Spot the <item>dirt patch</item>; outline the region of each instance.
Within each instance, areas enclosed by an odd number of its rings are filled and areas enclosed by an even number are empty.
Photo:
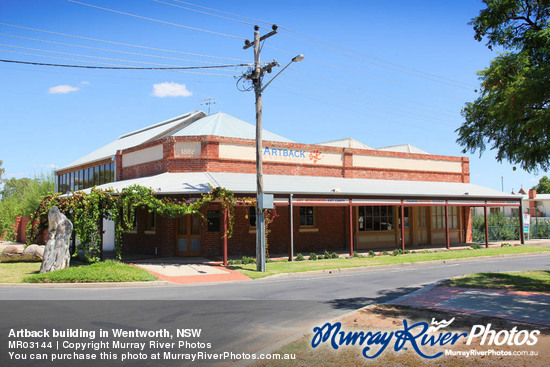
[[[375,305],[351,314],[339,320],[342,325],[341,331],[388,332],[403,330],[403,320],[406,319],[409,326],[418,322],[432,323],[432,318],[437,321],[454,319],[451,325],[431,335],[436,335],[440,332],[470,333],[474,325],[490,325],[490,330],[494,330],[498,336],[499,331],[505,330],[509,333],[516,328],[516,334],[524,329],[528,332],[540,330],[536,344],[531,346],[525,344],[521,346],[507,345],[488,345],[488,340],[482,345],[482,337],[474,338],[470,345],[466,344],[468,338],[462,337],[453,345],[420,346],[421,351],[427,355],[434,355],[443,351],[443,356],[432,359],[422,358],[410,347],[410,343],[399,351],[394,351],[395,338],[379,356],[373,359],[367,359],[361,354],[366,344],[362,346],[343,345],[337,351],[326,342],[315,348],[311,347],[312,335],[305,336],[276,352],[296,354],[296,360],[290,361],[257,362],[256,366],[332,366],[336,365],[349,366],[371,365],[392,366],[501,366],[505,365],[530,367],[547,366],[550,355],[550,329],[539,326],[506,321],[502,319],[398,306],[387,306]],[[373,345],[369,355],[373,355],[378,348]],[[470,352],[470,356],[460,355],[456,352]],[[446,355],[444,351],[455,352],[455,355]],[[520,353],[525,355],[510,355]]]

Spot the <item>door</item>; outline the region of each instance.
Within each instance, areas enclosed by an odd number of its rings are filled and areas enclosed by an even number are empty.
[[[415,245],[425,245],[429,243],[428,238],[428,219],[429,217],[428,212],[429,208],[424,206],[420,206],[415,208],[416,213],[415,230],[414,229],[415,235]]]
[[[201,217],[198,215],[187,215],[178,218],[176,237],[176,256],[200,256],[200,237]]]

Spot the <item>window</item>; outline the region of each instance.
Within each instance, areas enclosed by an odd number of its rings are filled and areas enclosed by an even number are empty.
[[[492,207],[494,208],[490,208],[490,214],[499,214],[500,212],[500,208],[496,208]]]
[[[207,231],[210,232],[219,232],[220,230],[220,211],[218,210],[209,210],[207,213]]]
[[[512,208],[511,211],[511,215],[514,217],[518,217],[520,212],[519,208]]]
[[[357,227],[359,231],[382,231],[393,230],[394,226],[394,210],[392,206],[360,206],[358,209],[358,225]]]
[[[432,208],[432,229],[445,229],[445,206],[437,206]],[[454,206],[448,206],[449,226],[450,229],[458,229],[459,227],[458,207]]]
[[[252,206],[250,206],[249,209],[249,213],[248,217],[249,219],[249,223],[250,227],[256,227],[256,207]]]
[[[149,212],[151,211],[147,211],[147,218],[145,230],[147,232],[155,232],[156,228],[156,213],[155,211]]]
[[[316,224],[315,217],[315,212],[314,207],[309,206],[307,207],[300,207],[300,226],[308,226],[312,227]]]

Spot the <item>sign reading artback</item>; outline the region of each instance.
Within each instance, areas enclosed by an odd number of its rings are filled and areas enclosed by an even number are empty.
[[[325,152],[317,149],[313,150],[294,149],[288,148],[282,148],[274,146],[265,146],[262,150],[263,160],[269,162],[280,162],[304,164],[311,164],[327,166],[335,165],[340,167],[343,163],[342,153]],[[251,161],[255,160],[255,147],[249,146],[230,144],[219,144],[219,157],[229,159],[249,160]]]

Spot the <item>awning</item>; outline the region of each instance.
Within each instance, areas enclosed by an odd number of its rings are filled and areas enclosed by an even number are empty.
[[[522,199],[522,195],[514,195],[468,183],[461,183],[387,180],[305,176],[277,175],[264,175],[264,192],[278,195],[285,195],[292,194],[296,197],[310,197],[369,199],[407,200],[412,203],[416,200],[436,200],[471,201],[477,203],[485,201],[513,204],[517,205]],[[159,194],[179,194],[183,195],[204,193],[210,191],[210,187],[220,187],[230,190],[236,194],[247,194],[254,195],[256,191],[256,174],[250,174],[212,172],[182,172],[178,173],[163,173],[158,175],[115,182],[97,186],[101,189],[111,189],[118,191],[133,185],[138,185],[151,188]]]

